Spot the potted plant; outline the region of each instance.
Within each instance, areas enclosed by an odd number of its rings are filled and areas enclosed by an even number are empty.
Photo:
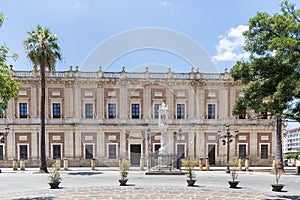
[[[49,184],[51,189],[57,189],[62,180],[60,173],[58,169],[57,163],[55,163],[52,165],[52,169],[51,173],[48,178],[48,182]]]
[[[182,167],[183,165],[185,172],[186,170],[186,174],[188,179],[186,180],[188,184],[188,186],[194,186],[194,185],[196,181],[196,176],[194,172],[194,169],[197,164],[197,160],[196,160],[187,159],[182,161]]]
[[[279,184],[279,181],[282,174],[284,174],[283,165],[280,161],[276,161],[275,164],[274,172],[275,176],[276,184],[271,184],[272,188],[272,191],[275,191],[280,192],[284,186],[283,184]]]
[[[130,164],[129,161],[124,159],[124,160],[121,161],[120,166],[120,174],[121,178],[119,180],[120,186],[126,186],[126,184],[128,180],[127,178],[129,169],[130,168]]]
[[[229,181],[228,182],[230,186],[230,188],[237,188],[237,184],[238,186],[239,181],[237,181],[238,174],[237,171],[237,166],[238,162],[237,160],[233,160],[232,162],[232,166],[230,170],[230,175],[232,179],[233,180]]]

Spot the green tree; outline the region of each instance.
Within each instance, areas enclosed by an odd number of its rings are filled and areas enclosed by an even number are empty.
[[[233,115],[246,115],[250,110],[255,112],[258,118],[264,116],[270,115],[276,118],[276,152],[275,159],[282,162],[282,119],[288,118],[300,121],[300,52],[300,10],[296,9],[295,4],[291,3],[287,0],[284,0],[281,4],[281,11],[272,15],[265,13],[258,13],[255,17],[250,19],[248,23],[248,29],[243,34],[245,38],[245,51],[250,53],[249,59],[240,61],[231,69],[231,74],[235,81],[240,81],[247,85],[243,88],[244,96],[237,99],[233,108]]]
[[[9,56],[9,49],[7,45],[5,44],[1,44],[0,47],[0,88],[1,86],[0,93],[0,118],[3,117],[4,111],[7,107],[8,102],[11,98],[15,98],[16,99],[18,97],[17,92],[19,87],[19,83],[15,82],[13,78],[10,75],[10,71],[9,67],[6,63],[8,58],[11,57],[15,60],[17,58],[17,54],[13,52],[12,56]],[[5,18],[2,12],[0,12],[0,28]]]
[[[25,49],[28,57],[32,62],[36,70],[38,66],[40,70],[41,84],[41,89],[40,112],[41,128],[40,149],[41,153],[40,160],[40,172],[48,173],[46,160],[45,141],[45,96],[46,78],[45,71],[47,67],[51,71],[55,71],[55,64],[57,60],[61,60],[62,56],[56,35],[52,34],[48,28],[42,28],[39,24],[36,30],[32,30],[28,32],[28,38],[24,40]]]

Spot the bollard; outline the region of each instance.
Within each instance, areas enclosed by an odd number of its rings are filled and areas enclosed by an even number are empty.
[[[245,163],[245,169],[248,173],[249,169],[249,158],[246,158]]]
[[[199,171],[202,171],[203,169],[203,158],[200,158],[199,161]]]
[[[273,160],[272,167],[272,173],[275,173],[276,160]]]
[[[17,159],[14,159],[13,162],[13,170],[16,171],[18,170],[18,163]]]
[[[59,171],[61,167],[61,160],[60,159],[56,159],[55,162],[55,166],[56,170],[58,170]]]
[[[140,171],[144,171],[144,158],[140,158]]]
[[[96,163],[94,157],[91,161],[91,170],[95,170],[95,167]]]
[[[238,160],[238,167],[239,171],[242,171],[242,159],[240,157]]]
[[[210,166],[209,163],[209,158],[206,158],[206,171],[209,171]]]
[[[25,162],[26,161],[22,160],[20,162],[20,170],[24,171],[25,169]]]
[[[68,159],[64,159],[64,170],[67,171],[68,169]]]

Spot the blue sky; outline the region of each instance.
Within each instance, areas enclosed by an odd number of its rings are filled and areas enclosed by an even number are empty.
[[[6,43],[12,51],[19,53],[19,59],[13,63],[15,70],[27,70],[32,69],[32,65],[26,57],[22,42],[27,36],[27,31],[35,28],[37,24],[47,27],[58,36],[64,59],[56,65],[57,70],[68,70],[70,65],[78,65],[79,69],[86,70],[82,65],[97,46],[119,34],[127,31],[149,27],[161,28],[174,31],[185,36],[201,46],[214,63],[218,72],[235,65],[233,64],[245,54],[242,50],[243,40],[241,33],[246,27],[249,18],[254,17],[258,11],[270,13],[279,12],[281,0],[162,0],[66,0],[54,0],[50,1],[32,0],[23,1],[13,0],[1,0],[0,10],[7,18],[0,29],[0,43]],[[123,65],[128,71],[140,66],[154,64],[173,67],[176,71],[189,72],[191,67],[189,62],[170,52],[159,49],[153,49],[145,48],[119,55],[115,55],[115,59],[104,70],[109,71],[120,71]],[[89,71],[98,70],[100,63],[88,69]],[[205,68],[200,70],[205,72]]]

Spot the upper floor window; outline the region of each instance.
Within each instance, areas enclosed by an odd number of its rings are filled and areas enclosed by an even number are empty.
[[[183,104],[177,104],[177,119],[184,119],[185,117],[184,118],[185,114],[185,105]]]
[[[154,104],[154,118],[157,119],[159,118],[159,112],[158,112],[160,104]]]
[[[215,104],[208,104],[208,111],[207,109],[208,113],[207,118],[210,119],[215,119]]]
[[[53,118],[60,118],[61,116],[61,104],[59,103],[53,103]]]
[[[133,104],[131,105],[132,109],[132,117],[133,119],[136,118],[134,119],[139,118],[140,113],[139,104]]]
[[[20,118],[27,118],[28,114],[28,110],[27,103],[20,103],[19,106],[19,114]]]
[[[109,103],[108,106],[108,118],[116,118],[116,104],[112,103]]]
[[[88,118],[93,118],[93,104],[92,103],[88,103],[86,104],[85,105],[85,117]]]

